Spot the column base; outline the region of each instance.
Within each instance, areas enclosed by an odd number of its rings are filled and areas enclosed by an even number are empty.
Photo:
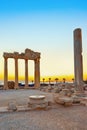
[[[4,86],[3,88],[4,90],[8,90],[9,88]]]
[[[37,84],[33,86],[38,89],[39,87],[40,89],[40,84]]]
[[[24,89],[29,89],[29,87],[27,86],[25,86]]]
[[[15,86],[14,89],[17,90],[20,88],[17,86]]]

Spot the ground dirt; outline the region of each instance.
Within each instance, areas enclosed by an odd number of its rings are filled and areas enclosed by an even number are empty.
[[[51,109],[47,110],[36,110],[24,112],[18,112],[8,113],[4,113],[0,114],[0,130],[87,130],[87,106],[77,105],[72,106],[68,107],[65,107],[61,105],[55,104],[53,100],[53,93],[50,93],[42,92],[38,90],[24,90],[20,89],[22,90],[0,90],[0,107],[5,106],[7,106],[9,101],[15,101],[19,106],[22,105],[27,105],[29,98],[30,95],[45,95],[47,100],[53,102],[53,106]]]

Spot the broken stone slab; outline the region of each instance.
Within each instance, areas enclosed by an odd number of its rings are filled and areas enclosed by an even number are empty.
[[[83,92],[85,91],[76,91],[76,92],[72,94],[79,97],[85,97],[87,95]]]
[[[5,107],[0,107],[0,113],[7,113],[8,111],[8,107],[7,106]]]
[[[12,101],[8,103],[8,110],[15,111],[17,110],[16,102]]]
[[[29,102],[33,104],[35,103],[39,104],[37,103],[44,103],[45,101],[45,96],[43,95],[31,95],[33,96],[29,96]]]
[[[53,90],[48,89],[47,92],[51,92]]]
[[[73,102],[72,98],[66,97],[62,97],[58,95],[59,96],[55,96],[54,99],[56,103],[66,106],[71,106]]]
[[[80,104],[87,106],[87,97],[82,97],[81,100]]]
[[[42,103],[44,104],[28,104],[28,107],[32,109],[44,109],[49,106],[48,105],[47,103]]]
[[[33,107],[31,108],[27,106],[17,106],[17,111],[9,110],[8,109],[7,105],[6,107],[0,107],[0,113],[5,113],[18,112],[25,112],[35,110],[39,110],[43,109],[41,110],[45,109],[43,110],[48,110],[52,108],[51,106],[45,107]]]
[[[29,96],[29,100],[28,107],[33,108],[31,109],[42,108],[46,108],[48,106],[48,102],[45,100],[45,96],[43,95],[31,95],[33,96]]]
[[[48,86],[48,90],[52,90],[53,88],[50,86]]]
[[[69,89],[62,89],[62,91],[60,91],[59,95],[62,96],[67,96],[68,92],[69,94]]]
[[[58,93],[62,90],[61,87],[55,87],[54,90],[55,93]]]
[[[73,103],[80,103],[81,101],[81,100],[78,96],[74,95],[72,97]]]
[[[27,106],[17,106],[17,112],[22,112],[31,111],[32,109]]]
[[[76,90],[75,88],[71,88],[70,90],[73,94],[74,92],[75,94]]]
[[[71,106],[73,102],[74,101],[70,98],[66,97],[62,97],[58,99],[62,102],[64,102],[64,106]]]

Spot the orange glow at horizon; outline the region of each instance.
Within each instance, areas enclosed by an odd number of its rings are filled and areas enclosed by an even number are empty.
[[[74,77],[74,75],[59,75],[61,76],[55,75],[57,76],[42,76],[41,75],[40,80],[42,83],[44,78],[44,82],[48,82],[50,77],[51,79],[52,80],[50,81],[55,82],[55,79],[58,78],[58,81],[63,81],[63,79],[64,77],[66,81],[72,81],[72,80]],[[15,76],[13,75],[8,75],[8,80],[13,80],[14,81],[15,80]],[[18,77],[19,81],[24,81],[25,79],[25,77],[21,75],[21,76]],[[34,82],[34,76],[30,76],[29,75],[28,80],[31,81],[33,80]],[[4,76],[1,72],[0,76],[0,80],[4,80]],[[84,74],[83,76],[83,80],[87,80],[87,74]]]

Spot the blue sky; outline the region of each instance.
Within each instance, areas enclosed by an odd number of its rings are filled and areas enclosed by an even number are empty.
[[[74,10],[72,9],[78,10],[82,10],[82,11],[84,10],[85,12],[87,5],[86,7],[87,2],[86,0],[82,1],[83,0],[31,0],[33,1],[29,0],[0,0],[0,10],[3,12],[7,12],[7,11],[11,13],[11,12],[15,12],[15,13],[19,11],[20,12],[36,11],[48,11],[53,10],[51,11],[55,10],[59,10],[57,11],[62,10],[67,10],[65,11],[70,10]]]
[[[41,74],[42,76],[53,75],[66,75],[73,74],[74,72],[73,51],[73,30],[76,28],[82,28],[83,52],[84,73],[87,73],[87,60],[86,62],[87,56],[87,5],[87,1],[85,0],[0,0],[0,47],[1,67],[0,72],[3,73],[3,60],[2,56],[4,51],[11,52],[17,51],[21,52],[25,50],[25,48],[29,48],[35,51],[37,51],[41,52]],[[10,62],[11,66],[9,69],[9,73],[13,73],[13,61]],[[29,62],[30,66],[30,68],[29,72],[32,76],[32,63]],[[24,70],[23,72],[22,74],[24,74]],[[21,73],[21,69],[20,72]]]

